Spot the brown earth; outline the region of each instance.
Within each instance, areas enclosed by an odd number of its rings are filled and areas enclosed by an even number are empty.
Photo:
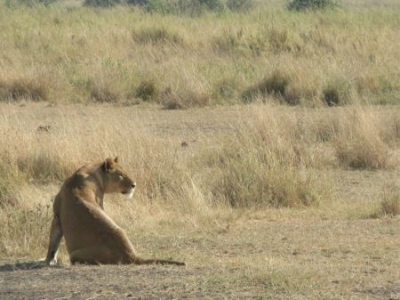
[[[201,231],[182,236],[172,247],[177,247],[188,265],[184,267],[158,266],[70,266],[29,269],[34,264],[24,264],[4,265],[0,267],[0,299],[388,299],[400,299],[400,250],[400,219],[368,220],[275,220],[254,219],[239,221],[230,228],[206,233]],[[154,238],[154,247],[162,248],[167,247],[172,237]]]

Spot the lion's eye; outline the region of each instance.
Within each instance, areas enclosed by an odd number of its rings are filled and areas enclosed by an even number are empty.
[[[119,175],[119,179],[122,180],[124,179],[124,176],[123,175]]]

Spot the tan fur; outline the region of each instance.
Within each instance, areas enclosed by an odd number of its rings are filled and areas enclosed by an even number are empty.
[[[105,162],[83,166],[65,181],[56,197],[53,205],[54,215],[51,226],[49,247],[46,259],[46,264],[53,265],[57,263],[57,253],[61,239],[64,235],[71,263],[100,264],[154,264],[152,263],[183,265],[185,263],[176,261],[153,259],[147,260],[137,257],[135,251],[126,234],[103,210],[103,199],[105,193],[114,193],[133,194],[135,184],[120,166],[117,159],[108,158]]]

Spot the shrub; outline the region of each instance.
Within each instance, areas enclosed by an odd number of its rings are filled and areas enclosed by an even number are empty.
[[[6,0],[5,2],[6,6],[10,7],[14,6],[19,5],[30,7],[32,7],[36,5],[44,5],[46,6],[51,5],[51,4],[56,2],[58,0]]]
[[[336,0],[293,0],[288,3],[287,8],[290,10],[302,11],[305,10],[317,10],[335,7],[336,5],[337,7],[338,3]]]
[[[251,10],[254,6],[254,1],[252,0],[227,0],[226,5],[230,10],[240,12],[247,12]]]
[[[225,7],[223,2],[221,1],[223,0],[199,0],[200,4],[204,7],[205,7],[209,10],[215,12],[221,12],[223,11]]]
[[[210,11],[220,13],[225,9],[225,6],[222,0],[178,0],[178,1],[175,5],[175,10],[176,12],[186,14],[190,16],[195,17],[202,15],[205,11]]]
[[[199,0],[176,0],[172,5],[172,9],[175,13],[180,14],[184,14],[192,17],[196,17],[200,16],[204,12]]]
[[[127,4],[135,6],[139,6],[149,12],[167,12],[171,9],[171,5],[168,5],[167,1],[161,0],[127,0]]]
[[[126,0],[128,5],[138,6],[149,12],[174,13],[182,14],[186,14],[194,17],[202,15],[206,11],[216,12],[218,13],[222,12],[225,8],[224,2],[221,0],[175,0],[171,1],[165,0]]]
[[[127,0],[127,3],[131,5],[142,6],[144,6],[150,1],[146,0]]]
[[[85,6],[102,7],[110,7],[124,3],[123,2],[123,0],[85,0],[84,3]]]

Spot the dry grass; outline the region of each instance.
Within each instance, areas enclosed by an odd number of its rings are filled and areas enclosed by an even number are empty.
[[[215,201],[229,204],[234,207],[290,207],[316,205],[322,197],[327,201],[330,196],[323,181],[313,171],[313,166],[320,164],[312,158],[312,154],[307,144],[296,136],[296,129],[299,121],[297,116],[283,115],[279,119],[272,113],[265,112],[261,113],[255,113],[251,121],[246,120],[242,123],[238,120],[237,131],[231,133],[230,138],[223,142],[221,148],[213,149],[200,158],[199,166],[205,166],[212,175],[206,182],[206,186],[212,186],[212,193]]]
[[[381,203],[381,207],[380,214],[384,215],[385,216],[392,216],[392,217],[396,216],[400,214],[400,188],[396,185],[385,187],[383,199]]]
[[[285,10],[284,0],[259,5],[256,9],[245,14],[231,13],[216,15],[211,14],[196,18],[175,15],[149,14],[139,10],[122,7],[100,10],[84,7],[66,8],[61,5],[46,7],[7,7],[3,4],[0,14],[2,48],[0,85],[0,99],[38,98],[60,103],[73,102],[89,102],[94,99],[100,102],[124,102],[133,96],[140,98],[134,91],[142,82],[153,81],[160,92],[168,91],[165,101],[156,97],[151,100],[173,108],[210,105],[241,102],[241,95],[251,88],[261,86],[264,77],[267,85],[259,91],[267,91],[271,99],[294,105],[320,106],[326,103],[340,105],[351,103],[398,103],[399,79],[398,50],[392,41],[398,39],[398,22],[399,6],[391,3],[386,6],[367,3],[361,10],[355,1],[345,1],[343,9],[318,13],[292,13]],[[228,96],[221,97],[220,82],[230,82]],[[19,90],[9,89],[9,83],[25,83],[15,87]],[[284,81],[273,75],[284,74]],[[269,81],[281,82],[280,88]],[[31,78],[41,78],[37,83]],[[1,88],[6,83],[7,88]]]
[[[116,195],[106,197],[105,210],[128,232],[139,252],[149,256],[179,256],[196,268],[200,275],[180,276],[188,288],[214,292],[221,297],[230,289],[232,298],[249,296],[279,299],[354,299],[397,297],[399,223],[398,212],[398,190],[386,187],[399,185],[400,110],[398,106],[363,106],[359,103],[397,103],[399,89],[398,50],[392,42],[398,38],[398,3],[387,0],[387,5],[365,10],[366,3],[355,0],[347,3],[346,9],[314,14],[291,14],[281,9],[281,0],[245,14],[208,15],[193,19],[181,16],[153,15],[120,7],[108,11],[77,7],[69,10],[61,6],[24,8],[0,6],[0,34],[2,55],[0,59],[0,137],[0,260],[33,259],[45,256],[51,200],[65,178],[83,164],[117,155],[139,185],[133,202],[127,202]],[[67,257],[64,246],[60,257],[66,263]],[[47,100],[50,105],[36,100]]]
[[[317,300],[319,292],[332,299],[339,292],[344,297],[366,293],[377,284],[382,284],[393,275],[398,223],[398,218],[386,219],[381,211],[383,205],[392,209],[387,215],[394,214],[393,203],[383,187],[398,180],[398,165],[380,165],[375,171],[350,169],[338,161],[336,144],[339,139],[349,138],[343,133],[356,131],[368,136],[376,134],[397,159],[399,139],[397,135],[398,110],[375,107],[332,108],[315,110],[258,105],[177,111],[168,111],[149,106],[121,107],[102,105],[47,106],[28,102],[26,106],[0,105],[0,131],[4,140],[0,149],[2,164],[0,185],[1,197],[0,259],[9,261],[15,259],[36,259],[44,256],[47,245],[51,200],[65,177],[86,162],[99,161],[110,155],[118,155],[138,184],[138,190],[132,203],[113,195],[106,198],[105,209],[128,233],[142,256],[177,257],[206,270],[219,266],[219,275],[199,272],[196,282],[213,293],[232,287],[233,295],[241,295],[244,289],[254,296],[266,294],[282,299],[301,294]],[[373,264],[386,271],[370,282],[363,272],[374,268],[366,263],[369,257],[379,257]],[[360,291],[355,293],[348,281],[356,276],[360,283]],[[359,126],[359,119],[368,115],[369,126]],[[60,259],[67,264],[67,255],[63,246]],[[381,242],[372,247],[369,234]],[[346,258],[354,263],[354,268],[349,268]],[[382,219],[376,224],[377,211]],[[337,283],[325,285],[326,280]]]
[[[9,106],[3,106],[4,119],[0,126],[4,142],[0,150],[2,162],[2,178],[1,199],[3,207],[12,205],[24,208],[25,196],[16,191],[14,182],[29,186],[33,184],[39,188],[49,184],[59,186],[65,178],[84,163],[101,160],[110,155],[119,155],[126,166],[131,170],[139,184],[138,202],[145,205],[167,206],[197,219],[208,218],[213,209],[231,212],[230,207],[241,208],[325,207],[333,198],[334,184],[324,172],[331,169],[365,168],[390,172],[398,168],[397,137],[397,120],[395,111],[386,109],[358,108],[314,111],[294,110],[276,107],[247,107],[213,111],[207,109],[189,112],[163,112],[153,108],[97,107],[74,106],[68,108],[68,113],[57,107],[29,106],[29,108]],[[369,137],[379,141],[386,152],[379,152],[369,143],[362,142]],[[46,206],[50,198],[36,202]],[[343,144],[354,146],[346,148],[337,146]]]
[[[391,169],[397,162],[393,160],[391,153],[391,149],[383,139],[382,131],[387,130],[380,128],[382,120],[377,119],[375,115],[369,111],[360,108],[350,113],[345,122],[341,122],[342,127],[335,142],[336,153],[337,157],[342,164],[351,168],[370,169]]]
[[[7,101],[30,100],[37,101],[44,100],[48,100],[48,93],[46,84],[39,79],[29,80],[22,78],[15,80],[9,80],[0,82],[0,98]]]

